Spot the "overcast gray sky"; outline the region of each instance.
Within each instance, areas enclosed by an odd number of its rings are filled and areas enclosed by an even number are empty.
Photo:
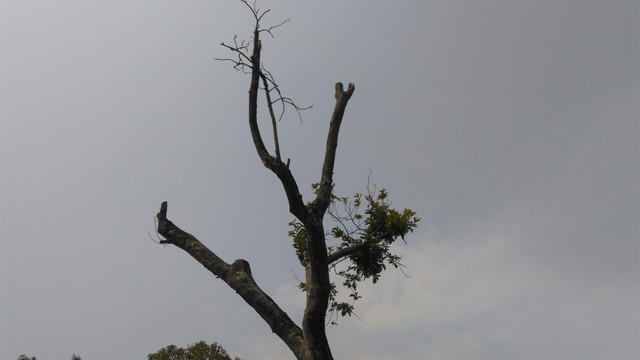
[[[263,59],[289,97],[314,108],[304,112],[302,124],[292,112],[280,124],[282,151],[307,196],[307,185],[318,180],[335,81],[357,84],[343,123],[336,167],[337,192],[345,195],[365,190],[370,169],[372,183],[389,190],[395,207],[416,209],[423,222],[406,245],[399,245],[409,277],[390,270],[376,286],[365,286],[354,317],[328,330],[335,359],[473,359],[566,360],[637,359],[640,353],[640,240],[639,229],[640,5],[634,0],[446,1],[288,1],[259,1],[260,8],[272,8],[265,25],[292,19],[264,41]],[[251,35],[251,15],[239,1],[0,1],[0,10],[0,358],[10,360],[24,353],[44,360],[69,359],[74,352],[87,360],[140,359],[166,345],[216,341],[242,359],[294,359],[286,347],[236,294],[179,249],[152,243],[155,215],[162,201],[169,200],[169,217],[227,260],[248,259],[259,284],[299,321],[304,303],[293,275],[303,274],[286,234],[290,216],[279,182],[258,160],[246,125],[248,77],[213,59],[230,55],[218,44]]]

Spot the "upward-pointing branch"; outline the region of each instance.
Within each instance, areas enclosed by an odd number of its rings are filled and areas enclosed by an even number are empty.
[[[256,27],[254,31],[254,41],[253,52],[251,58],[251,69],[252,67],[251,81],[249,93],[249,121],[250,129],[253,141],[259,156],[266,167],[269,167],[267,163],[272,158],[265,146],[261,136],[257,121],[257,101],[260,77],[260,65],[261,43],[259,39],[259,31]]]
[[[257,101],[260,79],[264,75],[261,69],[260,57],[261,53],[260,31],[257,25],[254,31],[254,44],[251,59],[251,82],[249,92],[249,123],[253,141],[258,154],[264,166],[271,170],[280,179],[286,194],[289,205],[289,211],[303,223],[308,222],[308,217],[309,213],[302,199],[297,183],[290,170],[287,164],[283,163],[279,156],[271,156],[265,146],[261,136],[257,120]]]
[[[277,161],[281,161],[281,156],[280,152],[278,135],[277,128],[277,123],[273,109],[273,105],[270,94],[271,88],[270,90],[269,83],[267,77],[263,74],[260,75],[262,80],[268,108],[270,117],[271,118],[273,135],[276,157]]]
[[[314,214],[319,215],[324,213],[329,205],[333,183],[333,175],[336,152],[338,144],[338,135],[346,106],[355,89],[354,83],[349,83],[347,91],[345,91],[342,83],[338,82],[335,86],[335,92],[336,104],[331,119],[326,145],[325,156],[322,171],[321,179],[317,195],[311,206],[311,210]]]

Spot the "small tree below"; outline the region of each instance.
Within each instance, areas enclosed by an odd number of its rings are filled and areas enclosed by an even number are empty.
[[[232,359],[222,347],[215,342],[210,345],[203,341],[199,341],[199,342],[189,345],[185,348],[179,348],[174,345],[170,345],[153,353],[148,355],[148,360],[241,360],[238,358]]]
[[[36,357],[29,357],[23,354],[24,355],[20,355],[17,359],[18,360],[37,360]]]

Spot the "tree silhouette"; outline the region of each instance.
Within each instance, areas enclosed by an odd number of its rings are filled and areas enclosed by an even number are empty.
[[[287,199],[290,213],[295,217],[289,233],[297,256],[305,271],[305,278],[299,286],[306,292],[306,305],[301,326],[297,325],[254,281],[249,264],[246,260],[239,259],[230,264],[220,258],[192,235],[182,230],[167,218],[167,201],[163,202],[157,215],[157,231],[163,238],[160,244],[172,244],[185,251],[239,294],[263,319],[299,360],[326,360],[333,359],[326,335],[327,313],[331,314],[329,322],[335,323],[335,317],[353,314],[353,302],[361,298],[356,289],[359,283],[370,277],[375,284],[388,263],[397,268],[401,266],[400,257],[391,253],[391,244],[415,229],[419,220],[411,209],[398,211],[390,207],[388,191],[367,188],[366,194],[355,194],[352,198],[335,196],[333,178],[339,132],[347,105],[355,90],[355,85],[351,82],[346,90],[341,82],[335,85],[335,107],[330,120],[320,181],[312,185],[316,197],[305,204],[290,166],[290,160],[284,161],[280,153],[275,106],[288,107],[292,107],[297,111],[303,110],[282,93],[272,74],[266,70],[261,59],[262,47],[260,36],[265,33],[272,35],[272,31],[281,24],[267,28],[261,28],[261,20],[270,10],[261,11],[246,1],[242,1],[251,11],[255,21],[252,41],[239,41],[234,37],[233,45],[221,43],[234,54],[234,58],[218,59],[232,62],[235,68],[250,75],[248,120],[253,143],[261,161],[281,182]],[[273,154],[266,149],[258,123],[258,92],[264,92],[272,127],[274,146]],[[338,288],[330,279],[331,272],[343,278],[342,286],[350,291],[349,301],[338,300]],[[327,214],[336,226],[325,232],[324,220]]]

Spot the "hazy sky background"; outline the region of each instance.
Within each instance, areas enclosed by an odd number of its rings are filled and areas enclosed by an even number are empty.
[[[370,169],[372,184],[389,189],[395,207],[415,209],[423,220],[407,245],[399,246],[409,278],[390,270],[376,286],[365,286],[354,317],[328,330],[335,359],[473,359],[566,360],[637,359],[640,353],[640,165],[640,5],[634,0],[446,1],[288,1],[260,1],[259,8],[273,8],[264,25],[292,19],[264,41],[263,59],[287,95],[314,108],[303,113],[302,124],[293,112],[280,122],[281,149],[309,200],[308,184],[318,180],[336,81],[357,84],[342,127],[336,170],[337,193],[346,195],[365,190]],[[44,360],[69,359],[74,352],[86,360],[139,359],[171,343],[181,346],[201,340],[216,342],[241,359],[294,359],[286,347],[234,292],[178,248],[154,244],[154,217],[162,201],[169,200],[169,217],[229,262],[242,257],[250,262],[256,281],[299,321],[304,303],[293,275],[303,276],[286,233],[291,217],[278,179],[261,165],[250,138],[246,116],[249,78],[213,58],[230,56],[219,43],[252,34],[251,13],[238,1],[2,1],[0,10],[0,358],[10,360],[24,354]]]

